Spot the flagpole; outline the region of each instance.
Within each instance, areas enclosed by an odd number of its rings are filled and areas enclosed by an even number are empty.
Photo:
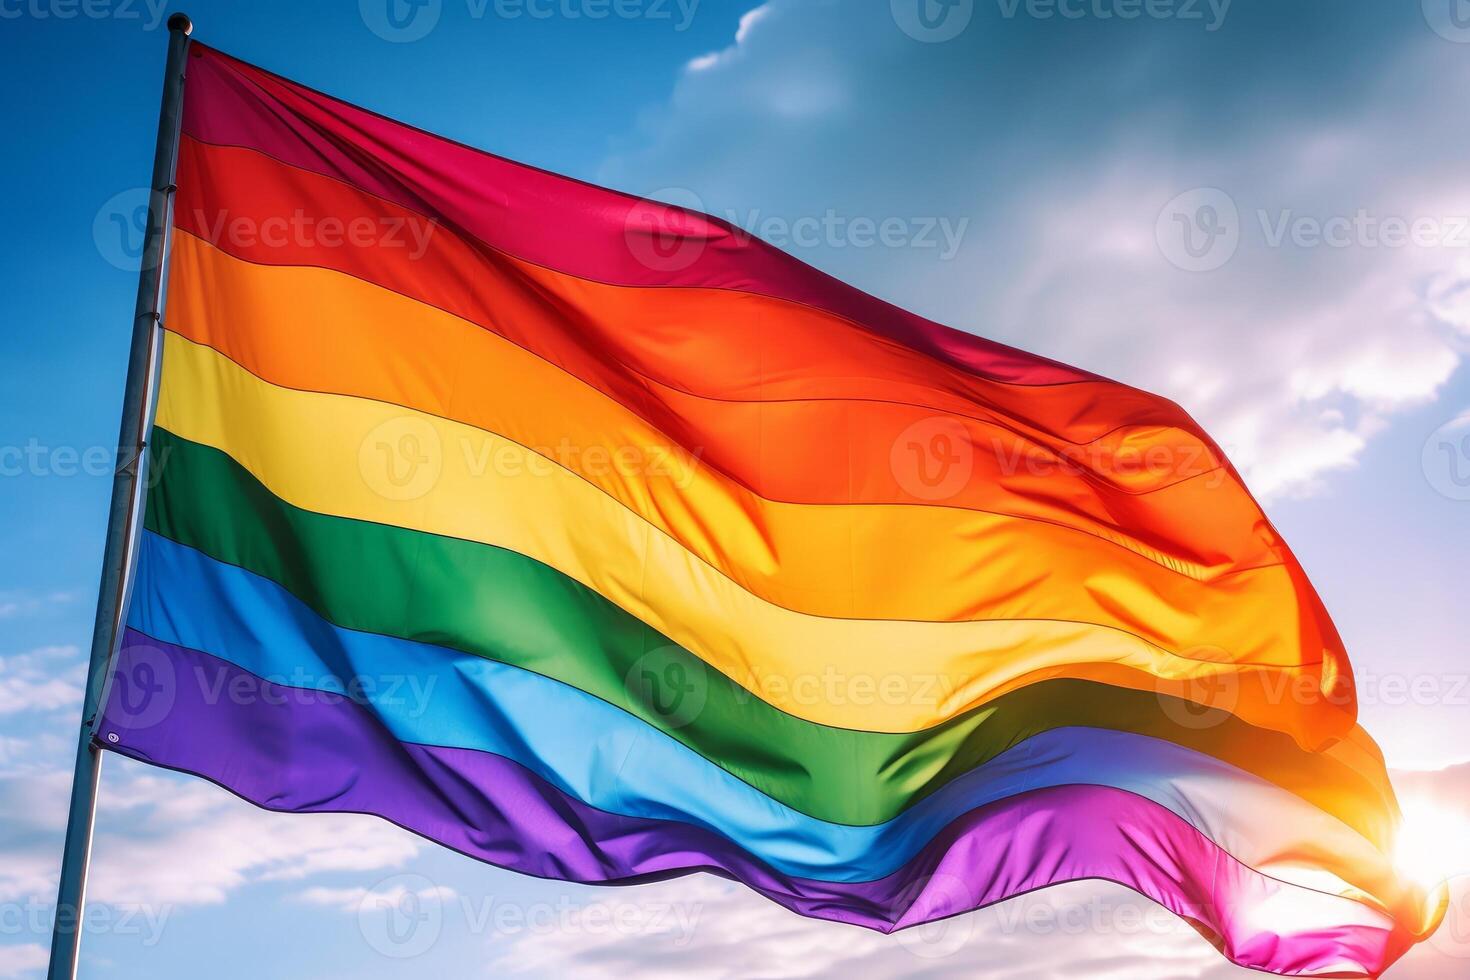
[[[171,215],[181,119],[185,65],[192,24],[187,16],[178,12],[168,19],[169,41],[139,279],[100,582],[53,927],[48,979],[73,980],[76,976],[101,757],[93,738],[93,727],[101,706],[109,667],[116,644],[132,566],[140,477],[151,409],[166,248]]]

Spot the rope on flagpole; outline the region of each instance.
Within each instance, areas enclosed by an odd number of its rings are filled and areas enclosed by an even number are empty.
[[[151,423],[166,252],[172,208],[181,119],[184,73],[192,21],[178,12],[168,19],[169,41],[137,295],[123,399],[114,481],[111,493],[102,568],[54,920],[48,977],[52,980],[72,980],[76,977],[101,758],[92,729],[101,708],[130,583],[146,439]]]

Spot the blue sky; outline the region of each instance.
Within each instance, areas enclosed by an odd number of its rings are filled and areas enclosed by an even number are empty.
[[[200,0],[187,6],[205,42],[371,108],[529,163],[720,214],[859,286],[930,316],[1171,395],[1192,411],[1229,450],[1316,582],[1347,640],[1364,692],[1363,718],[1397,768],[1434,770],[1470,761],[1470,603],[1463,601],[1470,519],[1470,149],[1470,11],[1462,1],[1233,0],[927,0],[928,27],[915,0],[390,0],[228,3]],[[530,881],[466,861],[368,818],[266,815],[203,783],[108,758],[83,976],[338,977],[532,975],[836,975],[856,968],[941,976],[1241,977],[1184,927],[1125,894],[1085,883],[966,917],[904,941],[803,921],[708,878],[610,892]],[[114,436],[134,282],[123,232],[149,169],[168,9],[137,0],[0,0],[0,70],[8,127],[1,245],[9,322],[0,344],[0,978],[39,976],[49,927],[82,659],[90,626],[109,476],[95,463]],[[1403,978],[1461,977],[1470,958],[1470,907],[1396,973]],[[1413,783],[1437,788],[1470,817],[1470,777],[1457,768]],[[1470,874],[1470,858],[1447,852],[1448,871]],[[894,234],[877,244],[868,228],[886,222]]]

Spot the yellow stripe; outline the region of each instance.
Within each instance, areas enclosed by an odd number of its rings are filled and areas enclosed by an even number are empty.
[[[1239,661],[1286,665],[1313,658],[1321,639],[1302,622],[1313,613],[1284,565],[1230,570],[1228,561],[1210,571],[1176,562],[1167,567],[1137,551],[1144,546],[1100,526],[1087,530],[1040,520],[947,507],[908,504],[788,503],[764,499],[693,456],[619,401],[493,332],[397,293],[331,270],[248,264],[181,232],[173,245],[169,310],[173,329],[197,343],[207,344],[274,385],[384,400],[490,430],[545,454],[616,499],[749,591],[785,608],[820,616],[902,620],[1061,619],[1117,627],[1176,653],[1205,644],[1229,650]],[[1018,479],[992,485],[996,498],[1023,509],[1038,492],[1033,481]],[[859,447],[837,432],[828,437],[860,454],[844,462],[854,473],[865,468]],[[688,446],[709,438],[708,428],[691,423]],[[757,436],[746,451],[753,458],[768,450]],[[891,464],[868,458],[867,468]]]
[[[485,542],[532,557],[591,587],[780,708],[817,723],[890,732],[924,729],[1021,684],[1052,676],[1076,676],[1188,696],[1192,687],[1149,680],[1180,681],[1245,672],[1238,664],[1195,660],[1167,653],[1124,631],[1089,624],[1026,620],[939,623],[825,618],[794,612],[751,594],[590,483],[508,440],[456,422],[365,399],[296,391],[265,383],[214,351],[171,334],[167,339],[157,424],[184,438],[220,449],[239,461],[278,496],[304,509]],[[1274,706],[1241,685],[1235,712],[1269,728],[1321,732],[1323,704],[1298,695]],[[1292,676],[1302,669],[1288,668],[1271,676]]]

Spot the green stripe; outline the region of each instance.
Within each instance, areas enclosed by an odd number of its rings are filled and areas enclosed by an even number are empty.
[[[811,723],[778,710],[594,591],[539,562],[499,547],[301,510],[278,499],[233,458],[155,428],[150,496],[144,523],[149,530],[277,582],[337,626],[446,646],[541,673],[615,704],[663,731],[771,797],[821,820],[857,825],[882,823],[962,774],[1040,731],[1068,725],[1104,728],[1160,737],[1219,758],[1296,792],[1378,840],[1386,828],[1360,826],[1366,815],[1385,812],[1381,800],[1364,779],[1333,760],[1303,752],[1288,736],[1255,728],[1221,712],[1218,723],[1196,728],[1172,722],[1166,708],[1184,709],[1150,693],[1064,678],[1035,683],[924,732],[899,734],[856,731]]]

